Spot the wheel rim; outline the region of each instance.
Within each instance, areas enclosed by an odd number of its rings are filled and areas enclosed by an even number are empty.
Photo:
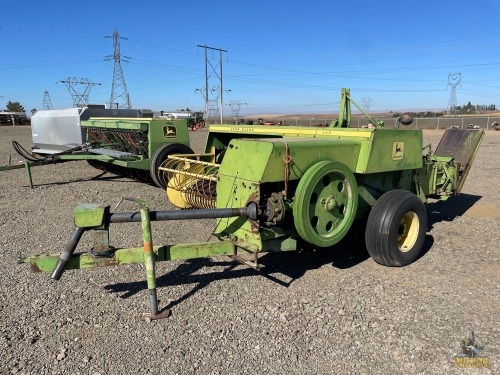
[[[301,238],[317,246],[326,247],[334,245],[341,240],[350,228],[354,219],[357,208],[358,197],[356,180],[350,169],[341,163],[333,162],[321,162],[314,165],[304,174],[299,183],[295,196],[293,210],[295,226]]]
[[[407,252],[411,250],[414,246],[418,238],[419,230],[419,225],[420,225],[418,217],[416,213],[412,211],[408,211],[401,219],[398,228],[397,242],[399,247],[402,252]]]

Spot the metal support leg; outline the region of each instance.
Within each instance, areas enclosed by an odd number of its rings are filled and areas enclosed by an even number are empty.
[[[147,284],[149,295],[151,311],[141,314],[141,320],[153,320],[162,319],[170,316],[171,312],[168,308],[159,313],[158,310],[158,305],[156,284],[155,265],[151,230],[150,213],[149,209],[143,201],[135,200],[137,202],[141,205],[141,221],[143,234],[144,254],[144,263],[146,271]]]
[[[72,233],[70,240],[66,245],[64,249],[60,255],[57,263],[52,273],[51,277],[55,280],[59,280],[61,276],[64,271],[66,263],[70,259],[80,240],[85,230],[81,228],[75,228]]]
[[[26,161],[24,162],[26,175],[27,177],[29,182],[30,188],[33,188],[33,183],[32,178],[30,165],[29,161]]]

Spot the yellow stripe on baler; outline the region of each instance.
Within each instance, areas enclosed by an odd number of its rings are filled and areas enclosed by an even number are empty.
[[[245,133],[265,135],[266,134],[272,135],[295,136],[326,137],[357,137],[370,138],[374,130],[360,129],[360,130],[351,128],[347,129],[320,128],[288,127],[281,127],[277,128],[272,126],[248,126],[226,125],[211,125],[209,129],[210,132],[235,133]]]

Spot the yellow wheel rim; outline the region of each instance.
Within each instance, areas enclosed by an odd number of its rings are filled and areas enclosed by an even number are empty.
[[[402,217],[398,229],[397,242],[399,247],[402,252],[407,252],[411,250],[414,246],[418,238],[420,222],[417,215],[414,211],[409,211]]]

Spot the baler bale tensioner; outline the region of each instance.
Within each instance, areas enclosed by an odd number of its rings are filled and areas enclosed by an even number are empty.
[[[14,150],[26,160],[22,163],[5,165],[0,166],[0,171],[15,169],[24,167],[31,187],[33,185],[31,167],[70,161],[84,160],[97,169],[117,175],[128,177],[165,188],[166,184],[158,168],[171,154],[193,154],[190,146],[188,130],[189,119],[141,118],[94,117],[75,123],[74,118],[63,111],[45,111],[48,112],[46,124],[40,129],[33,125],[32,130],[34,141],[41,137],[43,132],[45,137],[45,143],[35,143],[35,147],[29,152],[16,142],[12,142]],[[68,140],[80,141],[76,143],[67,144]],[[77,128],[72,130],[72,137],[68,128]],[[63,112],[62,119],[56,116]],[[56,113],[51,117],[51,112]]]
[[[210,126],[205,154],[169,156],[159,167],[159,173],[167,184],[167,195],[173,204],[187,210],[167,211],[149,211],[146,202],[129,197],[141,206],[140,212],[110,212],[109,206],[86,204],[76,207],[74,213],[75,229],[61,255],[34,256],[20,260],[31,265],[32,271],[52,271],[52,278],[58,280],[65,269],[145,263],[151,307],[151,311],[142,316],[154,319],[168,315],[167,309],[159,313],[156,294],[155,261],[187,259],[221,255],[226,255],[258,268],[258,255],[263,252],[296,250],[303,247],[330,248],[344,238],[353,225],[364,224],[366,219],[365,239],[368,252],[376,262],[388,266],[404,266],[415,260],[421,251],[427,230],[426,202],[429,197],[445,200],[460,191],[484,134],[482,130],[448,129],[434,152],[428,147],[423,148],[422,130],[399,129],[399,124],[408,125],[413,120],[410,114],[402,115],[394,129],[388,129],[367,114],[352,100],[348,89],[342,89],[339,117],[327,127],[284,127],[225,125]],[[153,246],[151,235],[151,221],[194,219],[217,218],[214,234],[219,240],[214,242]],[[144,246],[140,248],[120,248],[109,246],[109,230],[110,224],[141,221]],[[350,128],[351,102],[366,115],[373,126],[366,128]],[[92,252],[74,254],[82,234],[87,231],[95,232],[95,243]]]

